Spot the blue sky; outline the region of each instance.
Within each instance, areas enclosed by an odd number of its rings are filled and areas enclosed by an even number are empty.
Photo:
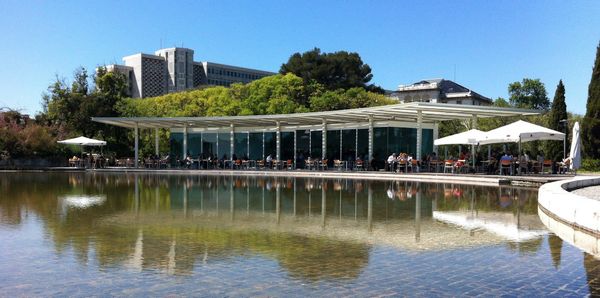
[[[71,78],[74,69],[81,65],[92,70],[98,65],[120,62],[123,56],[141,52],[152,53],[161,46],[182,46],[195,49],[195,61],[210,61],[274,71],[294,53],[318,47],[327,52],[342,50],[358,52],[365,63],[371,66],[374,77],[372,82],[388,89],[427,78],[443,78],[452,79],[488,97],[507,97],[507,85],[525,77],[542,79],[552,100],[559,78],[565,83],[568,111],[584,114],[588,86],[600,34],[600,1],[320,1],[26,1],[4,0],[0,3],[0,66],[0,106],[20,109],[28,113],[39,112],[41,95],[56,76]]]

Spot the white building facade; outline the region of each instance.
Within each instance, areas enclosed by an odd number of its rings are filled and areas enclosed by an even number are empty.
[[[492,100],[459,84],[449,80],[441,79],[430,79],[428,80],[424,80],[408,85],[400,85],[397,91],[391,93],[389,96],[396,99],[400,102],[404,103],[413,102],[443,103],[469,105],[490,105],[494,102]]]

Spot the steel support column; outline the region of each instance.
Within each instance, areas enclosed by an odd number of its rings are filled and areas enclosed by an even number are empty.
[[[434,122],[433,131],[433,139],[434,141],[438,139],[439,137],[439,124],[436,120],[436,122]],[[437,154],[435,155],[439,155],[438,148],[439,147],[434,145],[433,147],[433,151]]]
[[[134,132],[134,165],[137,169],[138,166],[139,152],[139,130],[137,122],[135,125]]]
[[[366,161],[367,165],[366,165],[365,169],[370,169],[371,167],[373,156],[373,149],[374,131],[373,127],[374,125],[373,120],[373,116],[369,115],[368,119],[369,123],[368,130],[368,160]]]
[[[417,111],[417,132],[416,157],[417,161],[421,161],[422,141],[422,120],[423,122],[422,115],[422,111],[418,110],[420,111]]]
[[[323,119],[322,126],[322,159],[326,159],[327,157],[326,153],[327,147],[327,123],[325,119]]]
[[[278,120],[276,123],[276,156],[277,162],[280,162],[281,160],[281,130],[280,123]]]
[[[231,164],[230,166],[232,170],[234,167],[234,162],[233,157],[235,150],[235,143],[234,145],[235,137],[235,130],[234,125],[232,122],[230,125],[230,154]]]
[[[182,156],[182,160],[186,158],[187,157],[188,147],[188,136],[187,127],[186,125],[183,129],[183,145],[182,149],[183,151]]]
[[[296,169],[297,157],[297,132],[298,131],[294,130],[294,149],[293,147],[294,152],[293,169]]]
[[[475,144],[471,145],[471,155],[472,165],[474,169],[475,167],[475,162],[476,164],[475,156],[476,158],[475,148]],[[477,115],[473,113],[471,121],[471,125],[472,129],[476,129],[478,128],[477,121]],[[519,153],[520,155],[520,152]]]

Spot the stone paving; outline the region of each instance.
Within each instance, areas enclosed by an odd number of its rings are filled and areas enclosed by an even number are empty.
[[[578,189],[573,191],[573,193],[579,195],[593,199],[598,200],[600,200],[600,186],[590,186],[592,187],[587,187]]]

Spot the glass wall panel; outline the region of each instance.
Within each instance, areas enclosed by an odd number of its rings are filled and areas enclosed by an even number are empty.
[[[264,159],[263,152],[263,135],[262,131],[257,133],[250,133],[249,138],[250,136],[250,152],[249,159],[254,160],[260,160]]]
[[[234,151],[236,159],[248,159],[248,135],[247,131],[242,133],[235,133],[234,139],[235,141]]]
[[[322,132],[320,131],[312,131],[310,136],[311,140],[311,150],[310,155],[312,158],[316,158],[320,159],[322,156]]]
[[[266,159],[266,156],[271,155],[273,159],[276,159],[276,133],[274,132],[266,132],[264,133],[265,147],[265,156],[262,158]]]
[[[176,160],[177,158],[181,158],[183,145],[183,133],[171,132],[170,135],[170,155],[172,158],[172,160]]]
[[[294,133],[292,132],[281,132],[281,156],[282,160],[293,160],[294,156]]]
[[[423,129],[422,132],[422,149],[421,156],[423,157],[433,152],[433,129]]]
[[[202,151],[203,155],[207,158],[209,157],[213,158],[213,159],[218,157],[216,156],[217,150],[217,134],[215,133],[203,133],[202,136]]]
[[[392,127],[388,129],[388,150],[390,153],[406,153],[416,158],[416,128],[400,128]]]
[[[356,157],[356,132],[355,128],[350,130],[342,130],[342,160],[350,161],[354,161]]]
[[[228,132],[221,132],[223,133],[218,133],[218,158],[227,160],[230,159],[230,133]]]
[[[296,163],[297,168],[305,168],[305,159],[309,156],[310,148],[310,130],[296,130],[297,153],[297,159]]]
[[[196,158],[201,154],[202,144],[202,138],[201,133],[188,133],[188,153],[191,157]]]
[[[404,132],[402,128],[390,127],[388,130],[388,144],[386,156],[388,156],[393,153],[398,153],[404,152],[409,153],[405,150],[407,145],[405,144],[407,140],[404,139],[403,132]]]
[[[373,131],[374,136],[373,145],[373,157],[374,161],[376,161],[378,166],[382,166],[384,161],[392,152],[389,152],[387,145],[387,140],[388,128],[374,128]]]
[[[327,148],[326,155],[328,160],[332,161],[335,159],[340,159],[340,135],[341,135],[339,130],[330,130],[332,131],[327,131]]]
[[[358,137],[358,148],[357,146],[358,156],[363,160],[368,160],[368,145],[369,147],[368,140],[369,142],[368,135],[368,129],[359,129],[357,139]]]

